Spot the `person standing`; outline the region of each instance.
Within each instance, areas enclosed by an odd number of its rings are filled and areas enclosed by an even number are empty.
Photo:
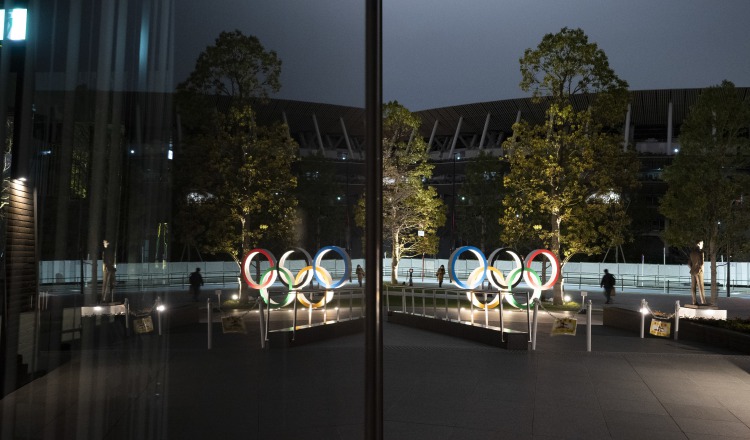
[[[193,300],[197,302],[199,299],[200,291],[200,287],[204,285],[204,281],[202,276],[200,272],[200,268],[196,268],[194,272],[190,274],[189,280],[190,286],[190,291],[193,296]]]
[[[103,268],[102,266],[103,273],[102,292],[100,302],[107,302],[108,295],[111,301],[114,299],[115,273],[116,272],[114,251],[109,242],[106,238],[103,242],[102,260]]]
[[[604,292],[606,299],[606,304],[612,304],[612,296],[614,296],[614,291],[616,283],[615,277],[606,269],[604,269],[604,275],[601,280],[600,287],[604,287]]]
[[[692,304],[697,305],[696,291],[698,291],[701,305],[705,305],[706,303],[704,289],[704,256],[702,251],[703,241],[701,241],[690,251],[688,263],[691,279],[691,286]]]
[[[439,287],[442,287],[443,280],[445,275],[445,270],[444,265],[441,265],[438,270],[437,269],[436,276],[438,281]]]
[[[365,273],[362,267],[358,264],[355,271],[357,276],[359,287],[362,287],[363,279],[365,275]]]

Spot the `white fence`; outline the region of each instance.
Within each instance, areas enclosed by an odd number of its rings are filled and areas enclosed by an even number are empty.
[[[665,289],[685,288],[690,284],[687,265],[634,264],[630,263],[590,263],[570,262],[564,267],[563,276],[565,285],[572,288],[585,285],[598,285],[602,272],[606,268],[617,277],[619,286]],[[189,273],[200,267],[206,283],[230,285],[237,285],[240,270],[235,262],[225,262],[122,263],[117,265],[117,278],[119,283],[131,284],[145,287],[157,285],[187,285]],[[40,266],[40,284],[72,284],[81,282],[81,261],[41,261]],[[436,269],[442,264],[448,269],[448,259],[415,259],[404,259],[399,263],[398,278],[400,282],[408,281],[409,269],[413,269],[413,278],[415,282],[427,281],[434,282]],[[732,262],[730,270],[732,287],[750,287],[750,262]],[[456,270],[458,276],[465,279],[478,264],[477,260],[467,259],[457,261]],[[340,278],[345,270],[343,262],[339,259],[323,260],[323,266],[336,278]],[[720,286],[726,286],[726,263],[717,263],[717,281]],[[285,264],[294,274],[305,265],[302,260],[291,260]],[[385,280],[390,281],[392,266],[389,257],[382,262]],[[86,283],[91,278],[91,264],[83,261],[83,279]],[[506,274],[513,268],[513,262],[503,261],[495,264]],[[357,264],[365,265],[362,259],[352,260],[350,277],[356,277],[353,272]],[[710,281],[710,263],[705,263],[704,270],[706,284]],[[268,261],[261,261],[261,273],[268,268]],[[101,280],[101,262],[96,266],[98,273],[97,279]],[[535,263],[537,271],[541,269],[541,263]]]

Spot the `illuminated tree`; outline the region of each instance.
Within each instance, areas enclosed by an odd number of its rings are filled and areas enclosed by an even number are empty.
[[[539,241],[561,258],[563,265],[576,253],[596,254],[611,246],[617,246],[626,240],[625,230],[629,222],[626,212],[628,190],[636,184],[637,162],[633,153],[623,152],[619,131],[627,105],[627,83],[618,77],[610,67],[605,53],[579,29],[563,28],[559,33],[545,35],[536,49],[527,49],[520,61],[522,90],[533,92],[534,101],[545,105],[545,120],[536,126],[524,120],[514,125],[514,135],[504,143],[510,170],[505,179],[506,194],[502,219],[504,241],[511,243],[522,240]],[[562,303],[562,291],[559,282],[554,291],[554,303]],[[585,104],[576,105],[574,95],[578,95]]]
[[[743,202],[750,192],[750,176],[747,171],[750,166],[750,141],[747,136],[750,125],[750,103],[742,99],[731,82],[725,81],[720,85],[705,89],[682,125],[680,137],[680,149],[671,166],[665,168],[664,177],[669,186],[660,206],[660,211],[669,221],[664,235],[670,245],[690,247],[703,240],[711,268],[711,303],[716,304],[718,296],[718,288],[716,276],[717,256],[729,251],[729,245],[733,243],[732,252],[739,252],[741,243],[747,242],[746,231],[750,213]]]
[[[175,155],[176,185],[180,192],[177,198],[177,226],[182,237],[206,252],[229,255],[238,262],[247,251],[255,247],[265,247],[281,250],[296,242],[296,201],[294,194],[296,179],[292,172],[292,165],[297,159],[298,145],[288,135],[287,128],[281,124],[264,127],[257,126],[252,105],[280,88],[279,78],[281,62],[273,51],[266,51],[257,38],[236,31],[221,33],[214,44],[199,55],[195,68],[186,81],[178,86],[178,103],[184,138],[180,149]]]
[[[445,223],[445,208],[434,187],[427,186],[424,182],[432,176],[433,166],[428,163],[427,146],[421,137],[417,135],[421,121],[404,107],[396,102],[390,102],[383,106],[383,231],[386,248],[390,245],[392,270],[391,283],[398,283],[398,266],[401,259],[436,253],[438,244],[437,228]],[[356,222],[360,227],[365,228],[365,197],[360,200],[356,214]],[[423,238],[418,235],[420,230],[425,232]]]

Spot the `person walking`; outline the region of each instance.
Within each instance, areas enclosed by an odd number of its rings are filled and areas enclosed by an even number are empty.
[[[363,283],[363,279],[365,275],[364,269],[358,264],[355,271],[357,276],[359,287],[362,287]]]
[[[610,304],[613,302],[611,297],[615,295],[616,278],[606,269],[604,269],[604,275],[601,280],[600,287],[604,287],[604,292],[606,299],[606,304]]]
[[[195,302],[199,301],[200,287],[204,285],[204,281],[202,276],[200,272],[200,268],[196,268],[194,272],[190,274],[189,280],[190,286],[190,292],[192,295]]]
[[[442,287],[443,280],[445,275],[445,270],[444,265],[441,265],[438,270],[437,269],[436,276],[438,281],[439,287]]]

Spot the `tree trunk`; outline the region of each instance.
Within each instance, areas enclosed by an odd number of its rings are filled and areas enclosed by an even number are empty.
[[[238,259],[241,273],[243,270],[242,262],[246,253],[250,250],[249,243],[246,243],[246,237],[245,228],[247,223],[247,219],[243,217],[241,220],[241,247],[240,254]],[[240,283],[239,296],[239,302],[242,304],[248,304],[253,289],[251,288],[245,283],[241,281]],[[259,270],[260,266],[257,262],[255,279],[258,283],[260,279]],[[240,276],[242,279],[242,274]]]
[[[711,280],[710,285],[710,304],[717,304],[718,300],[717,268],[717,249],[716,242],[713,237],[709,242],[710,271]]]
[[[550,250],[558,259],[561,259],[560,250],[561,252],[560,235],[560,217],[553,217],[552,222],[553,238],[551,243]],[[563,303],[562,276],[560,276],[553,287],[553,304],[558,305],[562,305]]]
[[[398,234],[394,233],[392,237],[392,251],[391,264],[392,270],[391,277],[391,281],[393,285],[398,285],[398,265],[400,261],[400,248],[398,242]]]

